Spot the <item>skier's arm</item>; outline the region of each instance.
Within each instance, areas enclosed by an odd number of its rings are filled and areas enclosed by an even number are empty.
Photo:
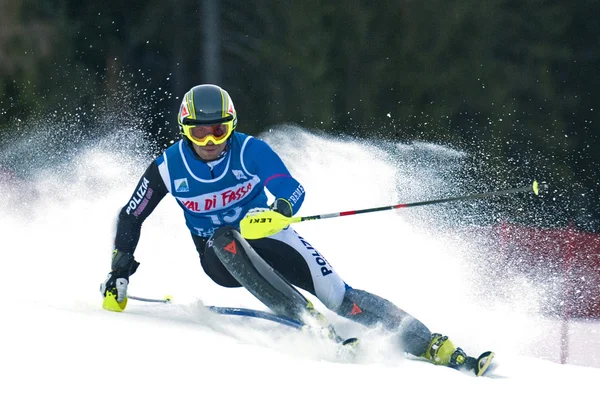
[[[159,172],[157,162],[153,161],[139,181],[133,194],[128,202],[119,213],[115,243],[110,271],[106,279],[100,286],[100,291],[104,297],[103,308],[108,310],[122,312],[127,304],[127,289],[130,276],[137,270],[139,263],[135,260],[133,255],[140,237],[141,226],[144,221],[152,212],[168,191]]]
[[[254,137],[248,144],[247,152],[244,155],[245,160],[250,160],[245,164],[250,165],[251,172],[256,174],[261,179],[268,190],[276,199],[279,208],[281,202],[279,199],[286,201],[291,209],[291,214],[286,216],[291,216],[297,212],[301,206],[304,200],[305,194],[303,186],[292,176],[278,154],[265,142]],[[285,214],[289,212],[281,212]],[[277,209],[281,211],[284,209]]]
[[[120,212],[118,218],[115,241],[115,249],[121,251],[133,254],[138,243],[142,224],[168,192],[160,174],[156,161],[153,161],[140,179],[130,199]]]

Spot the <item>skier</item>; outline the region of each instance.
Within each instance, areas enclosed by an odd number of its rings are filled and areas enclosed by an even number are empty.
[[[305,290],[316,296],[327,308],[344,317],[367,326],[381,325],[397,334],[398,341],[405,352],[428,359],[434,363],[452,367],[473,369],[478,375],[483,373],[491,361],[492,352],[477,359],[468,356],[445,336],[434,334],[421,322],[385,299],[348,285],[322,255],[291,227],[265,238],[245,240],[239,232],[240,219],[268,208],[265,187],[276,198],[269,208],[288,217],[297,213],[305,197],[304,188],[290,173],[280,158],[266,142],[237,131],[237,114],[229,94],[218,86],[206,84],[193,87],[184,95],[177,118],[183,138],[168,148],[148,166],[128,202],[119,212],[111,269],[100,290],[104,298],[103,308],[121,312],[126,307],[129,278],[140,266],[133,256],[139,240],[142,224],[166,194],[170,192],[182,209],[204,271],[216,283],[225,287],[245,287],[274,312],[298,320],[311,319],[328,331],[330,337],[346,344],[356,344],[356,339],[341,340],[327,321],[294,286]]]

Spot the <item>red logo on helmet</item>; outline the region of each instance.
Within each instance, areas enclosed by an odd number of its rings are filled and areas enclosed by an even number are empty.
[[[181,107],[181,119],[182,119],[190,115],[189,110],[188,112],[187,104],[184,102]]]
[[[233,103],[230,98],[228,110],[228,114],[232,115],[232,117],[235,113],[235,111]]]

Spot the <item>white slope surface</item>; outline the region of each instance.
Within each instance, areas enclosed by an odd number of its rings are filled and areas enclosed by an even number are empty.
[[[182,216],[173,199],[168,196],[146,222],[136,256],[142,265],[131,281],[130,294],[154,297],[175,296],[171,306],[131,302],[124,313],[102,311],[98,287],[109,268],[116,213],[125,203],[149,160],[118,149],[110,140],[85,149],[62,166],[40,168],[32,179],[0,181],[0,244],[2,248],[2,282],[0,359],[2,364],[0,391],[1,398],[191,398],[220,397],[300,398],[441,397],[445,398],[506,397],[554,397],[596,393],[600,369],[563,365],[532,357],[544,340],[539,317],[535,315],[535,300],[525,295],[514,295],[511,302],[494,303],[469,292],[477,280],[478,261],[467,242],[436,234],[426,210],[408,210],[309,222],[297,226],[297,230],[326,256],[350,285],[382,295],[424,321],[433,331],[443,332],[472,354],[492,348],[498,353],[496,374],[505,378],[476,378],[460,372],[404,358],[385,334],[353,325],[323,309],[344,335],[359,334],[369,352],[353,364],[335,360],[335,347],[266,323],[213,315],[204,310],[202,304],[265,308],[242,289],[227,289],[216,286],[203,273]],[[387,205],[413,197],[430,198],[424,178],[443,188],[444,182],[433,166],[401,163],[384,157],[381,152],[365,144],[325,140],[289,126],[266,136],[308,191],[302,215]],[[438,152],[438,161],[457,156],[446,149],[414,146],[410,151]]]

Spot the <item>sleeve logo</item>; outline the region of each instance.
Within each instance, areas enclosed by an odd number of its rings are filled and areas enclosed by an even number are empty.
[[[152,190],[148,188],[149,180],[144,177],[137,188],[129,202],[126,209],[126,213],[129,215],[132,211],[136,211],[139,205],[140,208],[134,216],[138,216],[140,212],[144,209],[152,192]],[[145,197],[148,192],[148,198]],[[142,205],[140,206],[140,202]]]

